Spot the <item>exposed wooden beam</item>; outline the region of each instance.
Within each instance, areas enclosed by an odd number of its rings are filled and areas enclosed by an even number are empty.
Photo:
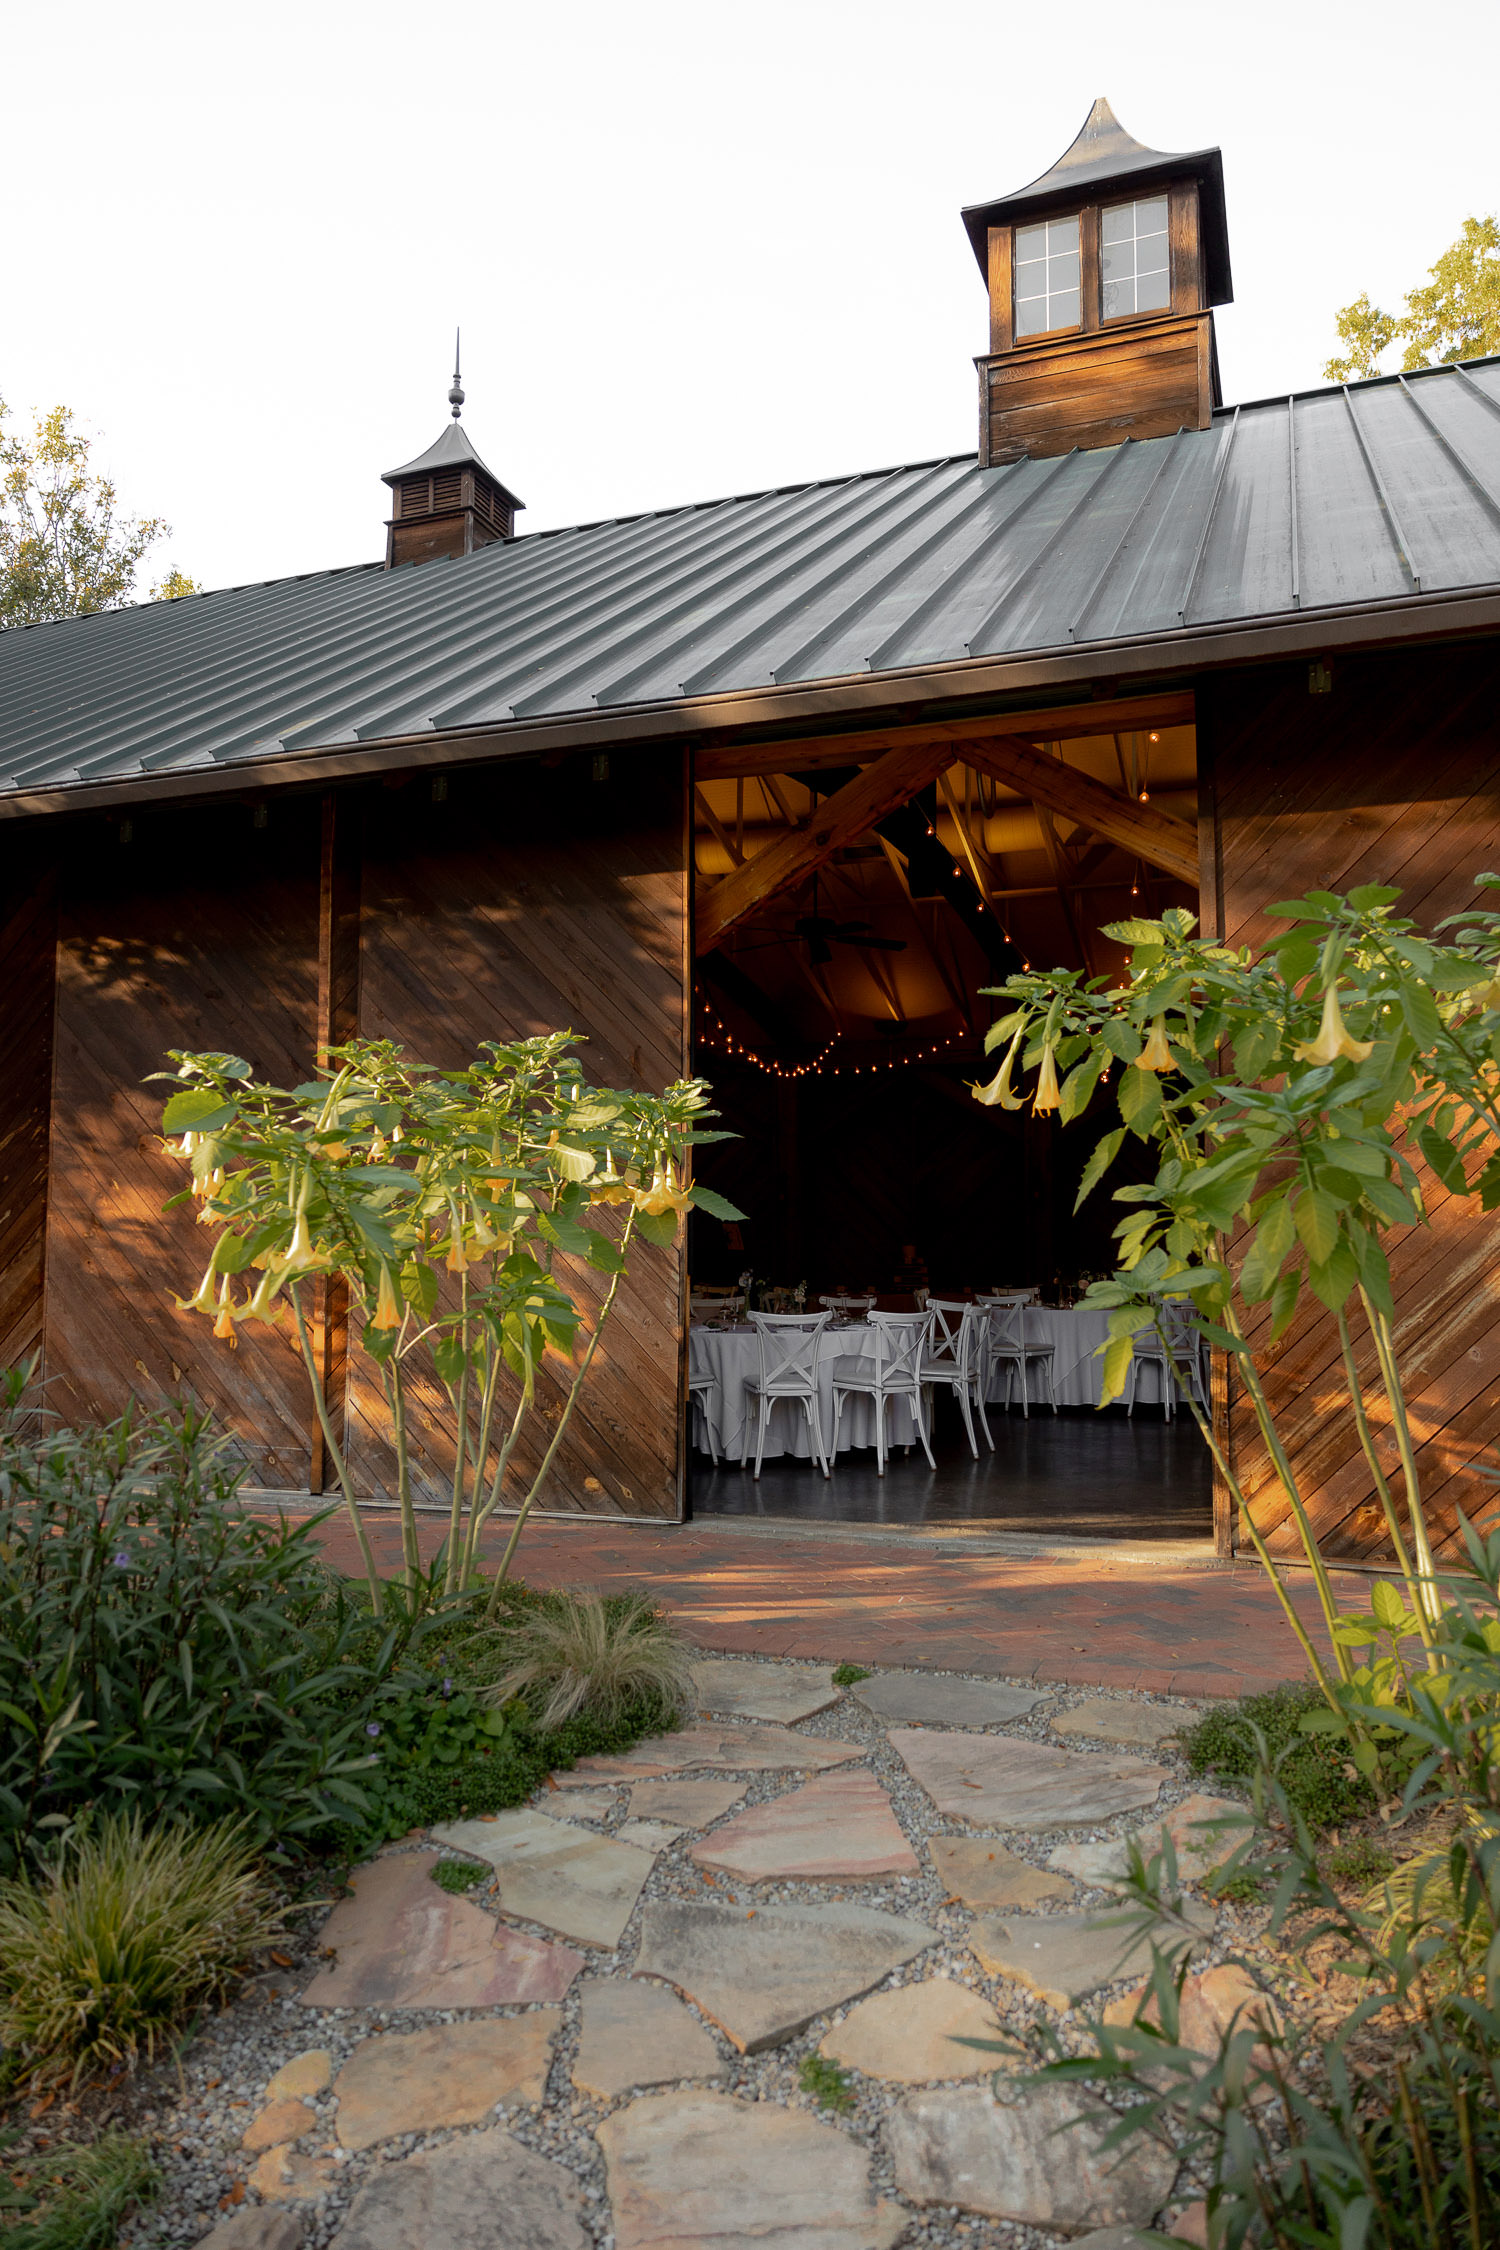
[[[701,787],[695,787],[694,794],[696,810],[733,865],[742,864],[745,856],[741,843],[727,831],[719,820]]]
[[[1147,697],[1119,698],[925,725],[911,730],[884,730],[700,749],[695,770],[699,781],[798,772],[864,763],[893,749],[928,741],[1019,738],[1052,740],[1109,735],[1119,729],[1150,729],[1194,723],[1194,699],[1190,691],[1173,691]]]
[[[947,740],[905,744],[880,758],[816,807],[806,826],[790,832],[715,884],[699,901],[696,918],[697,950],[711,950],[735,925],[792,886],[807,879],[845,845],[866,834],[885,815],[905,803],[951,762],[955,753]]]
[[[1200,877],[1196,828],[1151,806],[1123,798],[1090,775],[1068,766],[1033,743],[972,735],[952,744],[953,756],[987,773],[1035,803],[1068,818],[1195,888]]]
[[[964,810],[945,774],[939,777],[938,787],[954,824],[961,848],[977,890],[987,906],[993,907],[993,897],[986,869],[974,842]]]

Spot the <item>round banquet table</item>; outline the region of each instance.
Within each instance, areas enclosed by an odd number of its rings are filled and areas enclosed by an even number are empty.
[[[738,1463],[748,1422],[744,1384],[759,1377],[759,1347],[755,1331],[747,1325],[723,1329],[694,1325],[690,1330],[690,1365],[692,1374],[711,1373],[719,1388],[706,1406],[702,1399],[693,1399],[693,1441],[706,1451],[706,1416],[712,1412],[714,1443],[721,1457]],[[838,1358],[874,1357],[875,1333],[864,1323],[826,1329],[819,1342],[819,1386],[821,1423],[825,1446],[833,1440],[833,1364]],[[807,1411],[799,1401],[780,1401],[771,1409],[762,1457],[813,1458]],[[851,1393],[845,1401],[839,1433],[839,1450],[875,1446],[874,1400]],[[898,1397],[887,1405],[887,1441],[896,1447],[919,1443],[908,1405]],[[754,1456],[754,1424],[750,1423],[749,1455]]]
[[[712,1413],[714,1443],[721,1457],[738,1462],[748,1414],[743,1385],[757,1376],[760,1356],[755,1331],[746,1324],[726,1329],[694,1325],[689,1332],[691,1373],[714,1375],[719,1389],[710,1402],[693,1398],[693,1441],[707,1451],[707,1417]],[[1052,1343],[1056,1398],[1058,1406],[1098,1407],[1103,1361],[1095,1355],[1109,1333],[1106,1310],[1028,1307],[1027,1341]],[[824,1442],[831,1444],[833,1432],[832,1363],[839,1357],[874,1356],[874,1332],[862,1322],[825,1330],[820,1344],[819,1385]],[[763,1457],[812,1458],[811,1438],[805,1410],[796,1402],[780,1402],[772,1409]],[[875,1445],[874,1405],[870,1397],[851,1394],[846,1400],[839,1435],[839,1451]],[[909,1408],[898,1397],[889,1406],[888,1441],[894,1447],[918,1443]],[[1138,1371],[1137,1404],[1159,1404],[1162,1397],[1162,1369],[1147,1359]],[[1046,1408],[1045,1382],[1035,1364],[1030,1375],[1031,1409]],[[1007,1376],[1003,1366],[996,1366],[988,1394],[991,1404],[1005,1401]],[[1014,1403],[1019,1407],[1019,1385],[1011,1381]]]

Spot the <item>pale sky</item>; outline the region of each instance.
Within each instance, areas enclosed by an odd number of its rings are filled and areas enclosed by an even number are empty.
[[[444,426],[454,324],[464,327],[465,426],[489,465],[527,502],[523,532],[973,449],[987,301],[957,210],[1027,183],[1061,154],[1101,92],[1137,139],[1168,150],[1223,146],[1236,302],[1218,315],[1226,400],[1315,386],[1334,346],[1333,311],[1360,291],[1395,302],[1473,214],[1500,208],[1495,108],[1500,22],[1496,0],[1263,0],[1230,8],[844,0],[651,0],[418,7],[389,0],[42,6],[10,0],[5,23],[7,223],[0,393],[20,416],[63,400],[93,429],[127,510],[165,515],[175,535],[160,553],[211,587],[372,559],[383,553],[384,470],[423,450]]]

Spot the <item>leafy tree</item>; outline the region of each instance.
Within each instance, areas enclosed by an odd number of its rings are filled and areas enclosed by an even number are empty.
[[[1500,352],[1500,223],[1493,214],[1483,219],[1466,218],[1461,235],[1430,268],[1430,285],[1407,292],[1404,312],[1395,316],[1373,305],[1365,292],[1336,315],[1337,332],[1346,352],[1328,361],[1324,377],[1337,383],[1379,375],[1381,355],[1395,342],[1405,343],[1402,372]]]
[[[0,629],[124,606],[134,594],[137,567],[148,550],[171,531],[162,519],[119,516],[113,481],[90,471],[90,441],[75,426],[70,408],[57,406],[39,418],[30,439],[6,427],[10,412],[0,399]],[[192,581],[173,567],[151,591],[154,599],[172,599],[198,590]]]

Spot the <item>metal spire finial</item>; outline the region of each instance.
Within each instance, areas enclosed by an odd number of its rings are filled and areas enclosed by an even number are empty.
[[[452,386],[448,395],[453,420],[459,420],[465,396],[460,379],[460,331],[456,330],[455,339],[455,366]]]

